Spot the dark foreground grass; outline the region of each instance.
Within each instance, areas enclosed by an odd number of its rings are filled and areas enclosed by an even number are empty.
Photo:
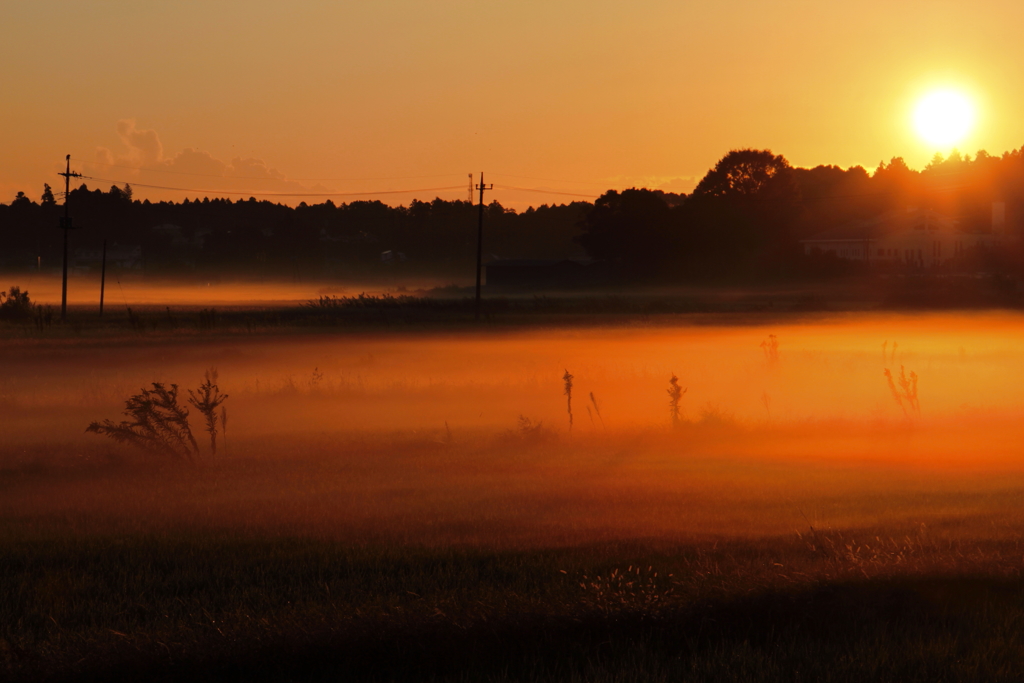
[[[200,538],[161,535],[78,538],[66,535],[28,536],[19,531],[6,537],[0,551],[0,677],[8,680],[313,681],[346,680],[531,681],[1018,680],[1024,669],[1024,584],[1007,553],[988,571],[873,575],[851,564],[843,571],[808,545],[741,542],[711,549],[654,547],[635,544],[567,549],[508,551],[370,546],[311,539],[259,538],[209,534]],[[776,566],[801,557],[823,571],[795,576]],[[630,562],[644,562],[640,571],[627,569]],[[611,578],[614,568],[629,578]]]

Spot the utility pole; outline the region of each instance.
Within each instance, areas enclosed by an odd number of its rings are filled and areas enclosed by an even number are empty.
[[[57,175],[62,175],[65,179],[65,190],[64,215],[60,221],[60,228],[64,230],[63,249],[62,290],[61,321],[66,321],[67,299],[68,244],[68,233],[72,226],[72,222],[69,215],[70,179],[72,177],[80,178],[81,174],[70,171],[70,153],[66,157],[67,168],[65,172]]]
[[[484,184],[484,175],[482,171],[480,177],[480,183],[476,186],[479,191],[479,208],[476,276],[475,319],[479,321],[480,317],[481,299],[482,252],[482,238],[484,214],[484,191],[493,189],[493,184],[488,186]]]
[[[99,314],[102,318],[104,306],[105,282],[105,277],[107,246],[107,240],[104,238],[102,251],[101,274],[101,286],[99,306]]]

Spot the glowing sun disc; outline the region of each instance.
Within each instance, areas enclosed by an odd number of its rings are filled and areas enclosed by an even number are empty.
[[[914,112],[914,124],[919,135],[929,143],[942,146],[955,145],[970,131],[974,123],[975,113],[973,105],[967,97],[959,92],[951,90],[943,90],[930,93],[919,101]]]

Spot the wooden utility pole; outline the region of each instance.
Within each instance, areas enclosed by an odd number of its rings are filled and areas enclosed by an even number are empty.
[[[479,321],[480,317],[481,299],[482,254],[482,238],[484,214],[484,191],[493,189],[493,184],[489,186],[484,184],[484,175],[482,171],[480,177],[480,182],[477,186],[479,193],[478,241],[477,246],[476,277],[475,320]]]
[[[60,221],[60,228],[64,230],[63,248],[62,291],[61,322],[66,321],[67,301],[68,244],[68,233],[72,226],[72,222],[69,213],[70,181],[70,177],[82,177],[79,173],[70,171],[70,153],[66,157],[67,166],[65,173],[58,173],[65,178],[65,188],[64,215]]]
[[[104,306],[105,282],[105,277],[107,246],[107,240],[104,238],[102,251],[101,274],[101,286],[99,306],[99,314],[102,318]]]

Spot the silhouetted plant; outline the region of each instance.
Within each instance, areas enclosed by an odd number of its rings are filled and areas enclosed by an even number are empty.
[[[200,311],[198,324],[200,329],[212,329],[216,327],[217,321],[217,311],[213,308],[207,309],[205,308]]]
[[[116,423],[108,419],[101,422],[93,421],[85,431],[105,435],[120,443],[126,443],[174,459],[184,459],[192,463],[199,454],[199,449],[188,422],[188,409],[178,403],[178,386],[172,383],[168,389],[163,383],[152,383],[152,389],[144,389],[126,401],[124,414],[131,419]]]
[[[900,376],[895,382],[890,370],[886,368],[883,373],[885,377],[893,399],[903,411],[905,416],[909,417],[908,407],[916,412],[920,411],[918,396],[918,376],[912,371],[908,377],[905,372],[905,368],[901,366]]]
[[[566,369],[562,379],[564,383],[564,394],[567,398],[567,408],[569,423],[569,430],[571,434],[573,423],[572,400],[572,392],[574,376]]]
[[[189,409],[178,402],[179,385],[173,384],[168,387],[162,383],[153,383],[151,389],[144,388],[126,401],[124,413],[129,419],[116,423],[111,420],[93,421],[85,431],[108,436],[118,442],[135,446],[143,450],[175,459],[193,462],[200,456],[200,450],[189,423]],[[204,382],[196,391],[190,390],[188,402],[198,409],[204,417],[206,429],[211,439],[211,454],[215,456],[217,447],[218,419],[222,428],[226,428],[227,413],[222,405],[229,395],[220,393],[217,383],[218,376],[216,369],[210,369],[205,374]]]
[[[204,417],[206,422],[206,431],[210,434],[211,442],[211,455],[216,456],[216,444],[218,416],[216,410],[228,398],[228,394],[221,394],[217,385],[218,373],[216,369],[210,368],[204,375],[205,382],[195,391],[189,390],[189,403],[196,407]]]
[[[222,406],[220,411],[221,427],[224,439],[224,445],[225,453],[227,456],[228,447],[226,430],[228,421],[228,413],[227,415],[226,407]]]
[[[898,348],[898,343],[894,341],[892,345],[892,350],[891,354],[887,355],[887,351],[889,343],[887,339],[882,345],[883,357],[883,363],[893,363],[895,359],[896,352]]]
[[[542,421],[535,421],[523,415],[519,415],[515,428],[507,430],[504,434],[504,439],[510,442],[523,445],[530,444],[538,444],[552,440],[556,437],[552,431],[544,427]]]
[[[143,328],[142,322],[140,316],[134,313],[130,307],[126,307],[129,323],[134,330],[141,332]]]
[[[33,305],[34,315],[34,323],[37,330],[41,332],[46,328],[50,327],[52,323],[53,311],[49,305],[44,306],[40,305]]]
[[[5,292],[0,292],[0,319],[11,320],[21,320],[31,318],[33,308],[27,291],[22,292],[19,286],[11,286],[9,290]]]
[[[763,351],[766,360],[770,365],[775,363],[779,360],[778,343],[777,335],[770,334],[767,339],[763,340],[760,345]]]
[[[604,424],[600,409],[593,392],[590,392],[589,396],[592,404],[600,422],[602,424],[602,428],[604,428]]]
[[[680,421],[680,402],[681,398],[686,392],[688,388],[681,388],[678,382],[677,376],[673,374],[669,381],[670,386],[667,392],[670,397],[669,405],[670,411],[670,415],[673,427],[679,426]]]

